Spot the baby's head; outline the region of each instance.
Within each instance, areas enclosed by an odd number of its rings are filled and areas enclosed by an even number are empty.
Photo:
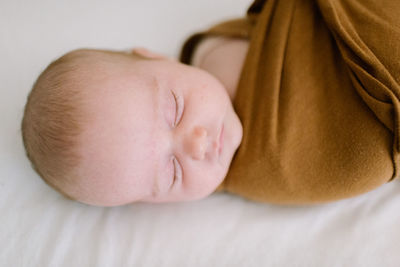
[[[28,97],[22,122],[22,136],[27,155],[37,173],[51,186],[68,197],[84,203],[100,206],[115,206],[139,201],[148,202],[171,202],[202,199],[212,193],[225,178],[234,155],[242,140],[242,126],[226,90],[218,80],[205,71],[162,56],[144,49],[135,49],[132,53],[89,49],[79,49],[66,54],[50,64],[37,79]]]

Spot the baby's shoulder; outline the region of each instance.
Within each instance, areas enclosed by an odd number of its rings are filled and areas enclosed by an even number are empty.
[[[240,75],[247,52],[249,43],[247,39],[221,36],[209,36],[201,40],[195,48],[192,58],[191,65],[201,68],[209,72],[218,78],[225,86],[232,100],[236,93],[237,86]]]
[[[205,56],[207,55],[218,47],[226,43],[227,42],[227,38],[220,36],[206,36],[197,44],[194,50],[191,62],[191,65],[195,66],[199,66],[202,62]]]

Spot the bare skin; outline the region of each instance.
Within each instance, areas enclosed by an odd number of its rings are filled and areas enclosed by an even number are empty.
[[[88,69],[91,78],[99,75],[100,79],[91,79],[86,86],[88,98],[87,111],[89,122],[82,136],[82,149],[83,161],[81,171],[82,177],[76,190],[73,194],[78,201],[97,206],[116,206],[136,202],[154,202],[158,203],[197,200],[210,195],[224,180],[235,152],[242,141],[242,125],[232,105],[244,58],[247,51],[247,43],[242,40],[228,40],[216,38],[204,41],[198,48],[193,66],[188,66],[154,52],[142,48],[134,49],[133,53],[143,56],[144,60],[118,62],[110,64],[96,65]]]
[[[232,101],[235,97],[238,83],[249,45],[247,40],[235,38],[215,37],[208,37],[200,43],[198,45],[193,56],[192,65],[203,69],[217,77],[224,85]]]

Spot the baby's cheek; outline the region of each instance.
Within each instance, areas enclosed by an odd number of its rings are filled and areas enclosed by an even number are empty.
[[[198,198],[204,197],[212,193],[222,180],[221,175],[222,173],[219,166],[215,166],[215,168],[208,168],[207,172],[205,167],[201,169],[187,177],[185,187],[186,191],[189,196]]]

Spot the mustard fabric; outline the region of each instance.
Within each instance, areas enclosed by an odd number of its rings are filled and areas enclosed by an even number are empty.
[[[210,35],[221,35],[249,39],[249,47],[233,105],[243,125],[243,140],[233,159],[227,177],[217,191],[223,190],[255,201],[282,204],[307,204],[328,202],[351,197],[370,191],[399,177],[400,124],[400,1],[386,0],[276,0],[260,1],[256,0],[248,9],[245,17],[220,23],[203,32],[195,34],[186,41],[181,51],[180,60],[188,65],[195,47],[204,38]]]

